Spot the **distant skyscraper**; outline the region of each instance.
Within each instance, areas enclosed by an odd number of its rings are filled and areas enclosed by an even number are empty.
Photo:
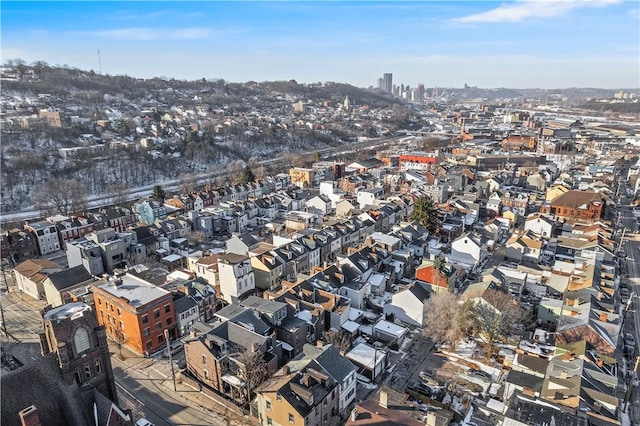
[[[383,75],[384,91],[387,93],[392,93],[393,90],[392,73],[384,73]]]
[[[385,90],[384,82],[383,78],[378,78],[377,82],[377,86],[379,90]]]

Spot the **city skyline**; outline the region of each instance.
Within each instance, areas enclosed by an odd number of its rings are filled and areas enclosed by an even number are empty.
[[[640,71],[640,10],[637,2],[609,0],[577,1],[540,1],[524,0],[512,2],[295,2],[2,2],[2,63],[17,57],[30,63],[41,59],[52,65],[61,65],[144,78],[163,76],[178,79],[220,78],[233,82],[295,79],[299,82],[337,81],[361,87],[377,86],[377,80],[383,73],[393,73],[393,84],[457,87],[463,86],[529,88],[597,87],[602,88],[638,88]]]

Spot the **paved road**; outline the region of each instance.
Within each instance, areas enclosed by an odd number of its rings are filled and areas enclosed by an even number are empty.
[[[637,295],[640,295],[640,241],[635,241],[626,239],[623,242],[623,247],[627,255],[626,267],[629,277],[625,281],[627,284],[632,302],[631,306],[625,317],[625,322],[622,334],[629,332],[633,334],[637,342],[640,342],[640,300]],[[629,416],[632,424],[640,424],[640,390],[637,388],[633,388],[628,407]],[[638,348],[636,344],[634,355],[628,358],[628,369],[632,369],[635,361],[635,356],[638,356]]]
[[[171,389],[171,381],[170,374],[166,375],[161,369],[154,368],[152,360],[140,358],[136,358],[134,362],[121,362],[117,356],[112,356],[112,363],[117,386],[120,403],[143,415],[157,426],[174,425],[201,425],[224,426],[228,423],[218,415],[213,412],[190,406],[185,398]]]

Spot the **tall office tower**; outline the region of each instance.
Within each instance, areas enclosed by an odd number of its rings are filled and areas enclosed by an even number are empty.
[[[392,93],[393,88],[392,77],[392,73],[385,73],[383,74],[384,88],[385,92],[390,93]]]
[[[385,90],[384,82],[383,78],[378,78],[377,83],[377,85],[378,89],[383,90]]]
[[[425,93],[425,88],[424,84],[419,84],[417,89],[416,96],[416,97],[418,101],[422,101],[424,99]]]

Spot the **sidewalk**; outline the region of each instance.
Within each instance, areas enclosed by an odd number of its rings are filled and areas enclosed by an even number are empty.
[[[250,418],[246,416],[242,417],[230,410],[224,405],[195,388],[180,380],[180,375],[176,367],[175,372],[175,390],[169,366],[157,364],[157,360],[153,358],[145,358],[135,354],[128,349],[124,348],[122,352],[124,359],[120,360],[116,351],[112,356],[114,367],[124,365],[124,371],[134,370],[151,379],[161,380],[160,384],[162,388],[161,392],[178,402],[217,417],[226,419],[229,426],[240,426],[253,424]]]

